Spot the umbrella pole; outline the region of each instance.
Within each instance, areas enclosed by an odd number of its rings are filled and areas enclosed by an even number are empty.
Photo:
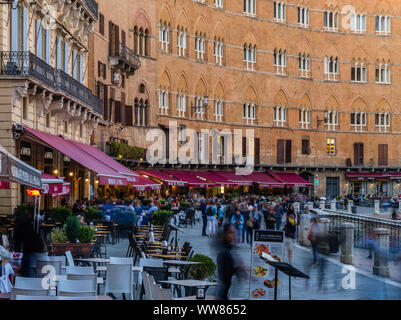
[[[41,196],[38,196],[38,202],[37,217],[37,234],[39,234],[40,217],[41,201]]]
[[[33,230],[35,233],[36,229],[36,216],[37,202],[37,198],[38,197],[34,196],[34,219]]]

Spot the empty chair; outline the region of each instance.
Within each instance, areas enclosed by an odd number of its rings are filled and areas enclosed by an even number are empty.
[[[68,262],[68,266],[75,266],[74,260],[72,256],[71,251],[66,251],[65,254]]]
[[[97,276],[93,269],[94,268],[90,266],[88,267],[67,267],[66,272],[67,276],[67,280],[90,280],[92,283],[92,290],[97,290]]]
[[[110,264],[129,264],[133,265],[133,258],[129,257],[128,258],[124,257],[125,258],[117,257],[110,257]]]
[[[161,259],[156,259],[140,258],[139,262],[139,266],[142,267],[163,267],[163,260]],[[142,278],[141,273],[138,272],[136,276],[137,277],[136,281],[137,285],[141,285],[142,283]]]
[[[96,289],[93,289],[93,281],[89,280],[60,280],[58,286],[58,296],[71,296],[69,297],[76,296],[74,297],[81,296],[96,296]]]
[[[62,262],[60,261],[53,261],[49,260],[45,259],[47,260],[37,260],[36,263],[36,277],[38,278],[42,278],[49,274],[60,275],[62,274]]]
[[[140,298],[142,299],[144,293],[147,300],[153,300],[152,290],[151,287],[149,279],[149,274],[145,272],[142,272],[141,274],[143,281],[143,292],[141,292],[141,294]]]
[[[122,294],[125,300],[125,294],[129,294],[130,300],[133,300],[133,280],[132,263],[128,264],[107,264],[107,268],[105,288],[105,295],[110,294]]]
[[[13,289],[12,287],[12,292],[11,299],[14,301],[17,295],[42,296],[49,296],[49,284],[48,280],[41,278],[34,278],[18,277],[18,275],[15,279],[15,283]]]
[[[150,289],[153,300],[173,300],[172,297],[171,291],[168,289],[164,289],[159,285],[156,283],[153,277],[154,276],[148,276],[147,282],[148,280],[150,288]]]

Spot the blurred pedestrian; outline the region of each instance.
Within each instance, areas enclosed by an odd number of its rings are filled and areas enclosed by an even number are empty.
[[[285,237],[285,246],[287,250],[288,254],[288,258],[289,264],[292,264],[292,260],[293,244],[295,240],[296,227],[295,223],[296,217],[294,212],[293,211],[288,213],[287,215],[286,222],[284,227]]]
[[[241,210],[236,210],[235,215],[233,215],[230,222],[234,226],[235,234],[236,246],[239,247],[241,242],[242,235],[243,229],[245,222],[244,218],[240,211]]]
[[[320,229],[319,219],[317,218],[312,218],[312,222],[308,236],[308,240],[311,242],[313,255],[313,263],[314,267],[317,263],[318,255],[319,243]]]

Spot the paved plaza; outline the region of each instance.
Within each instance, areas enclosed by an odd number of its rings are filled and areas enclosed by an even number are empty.
[[[373,260],[366,259],[368,251],[360,249],[355,250],[356,257],[355,274],[355,289],[344,289],[342,285],[346,276],[350,274],[339,260],[339,253],[328,256],[322,256],[324,264],[323,273],[319,265],[311,268],[312,256],[312,250],[295,244],[293,255],[293,265],[310,276],[310,280],[298,279],[292,279],[292,299],[297,300],[345,300],[368,299],[380,300],[401,299],[401,263],[395,266],[394,262],[390,262],[390,271],[391,277],[387,279],[373,275],[372,270]],[[217,251],[214,239],[201,236],[202,223],[198,222],[195,226],[183,228],[184,232],[178,235],[180,245],[186,241],[191,243],[196,254],[209,255],[216,263]],[[231,297],[249,299],[249,282],[245,280],[239,280],[235,278],[233,280]],[[249,244],[243,243],[240,248],[233,250],[236,261],[240,261],[250,269],[250,260],[251,248]],[[107,256],[125,256],[128,242],[124,237],[117,245],[107,245]],[[288,278],[282,274],[282,293],[280,299],[288,299]],[[214,295],[216,288],[209,288],[208,294]],[[323,275],[322,288],[319,289],[320,275]]]

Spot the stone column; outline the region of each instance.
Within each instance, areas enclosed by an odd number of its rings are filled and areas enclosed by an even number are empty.
[[[375,246],[374,259],[373,274],[386,277],[390,276],[388,261],[389,244],[389,240],[390,230],[383,228],[378,228],[374,230],[375,234],[375,241],[376,245]]]
[[[380,201],[378,200],[374,200],[374,213],[375,215],[379,215],[380,213]]]
[[[321,209],[325,209],[325,201],[321,200],[323,201],[320,201],[320,205],[319,208]]]
[[[325,240],[320,242],[319,251],[320,253],[327,254],[327,256],[330,252],[329,244],[327,240],[328,238],[329,226],[330,220],[327,218],[321,218],[320,221],[320,229],[321,231],[320,236]]]
[[[310,222],[311,218],[309,214],[302,214],[300,217],[301,221],[300,219],[300,244],[303,246],[307,247],[311,247],[311,244],[309,240],[308,239],[308,235],[310,228]]]
[[[331,209],[332,211],[336,211],[337,210],[336,205],[337,202],[333,200],[332,202],[331,200]]]
[[[348,200],[348,205],[347,209],[348,213],[352,213],[353,200]]]
[[[341,226],[341,262],[352,265],[354,264],[354,225],[351,223],[343,223]]]

